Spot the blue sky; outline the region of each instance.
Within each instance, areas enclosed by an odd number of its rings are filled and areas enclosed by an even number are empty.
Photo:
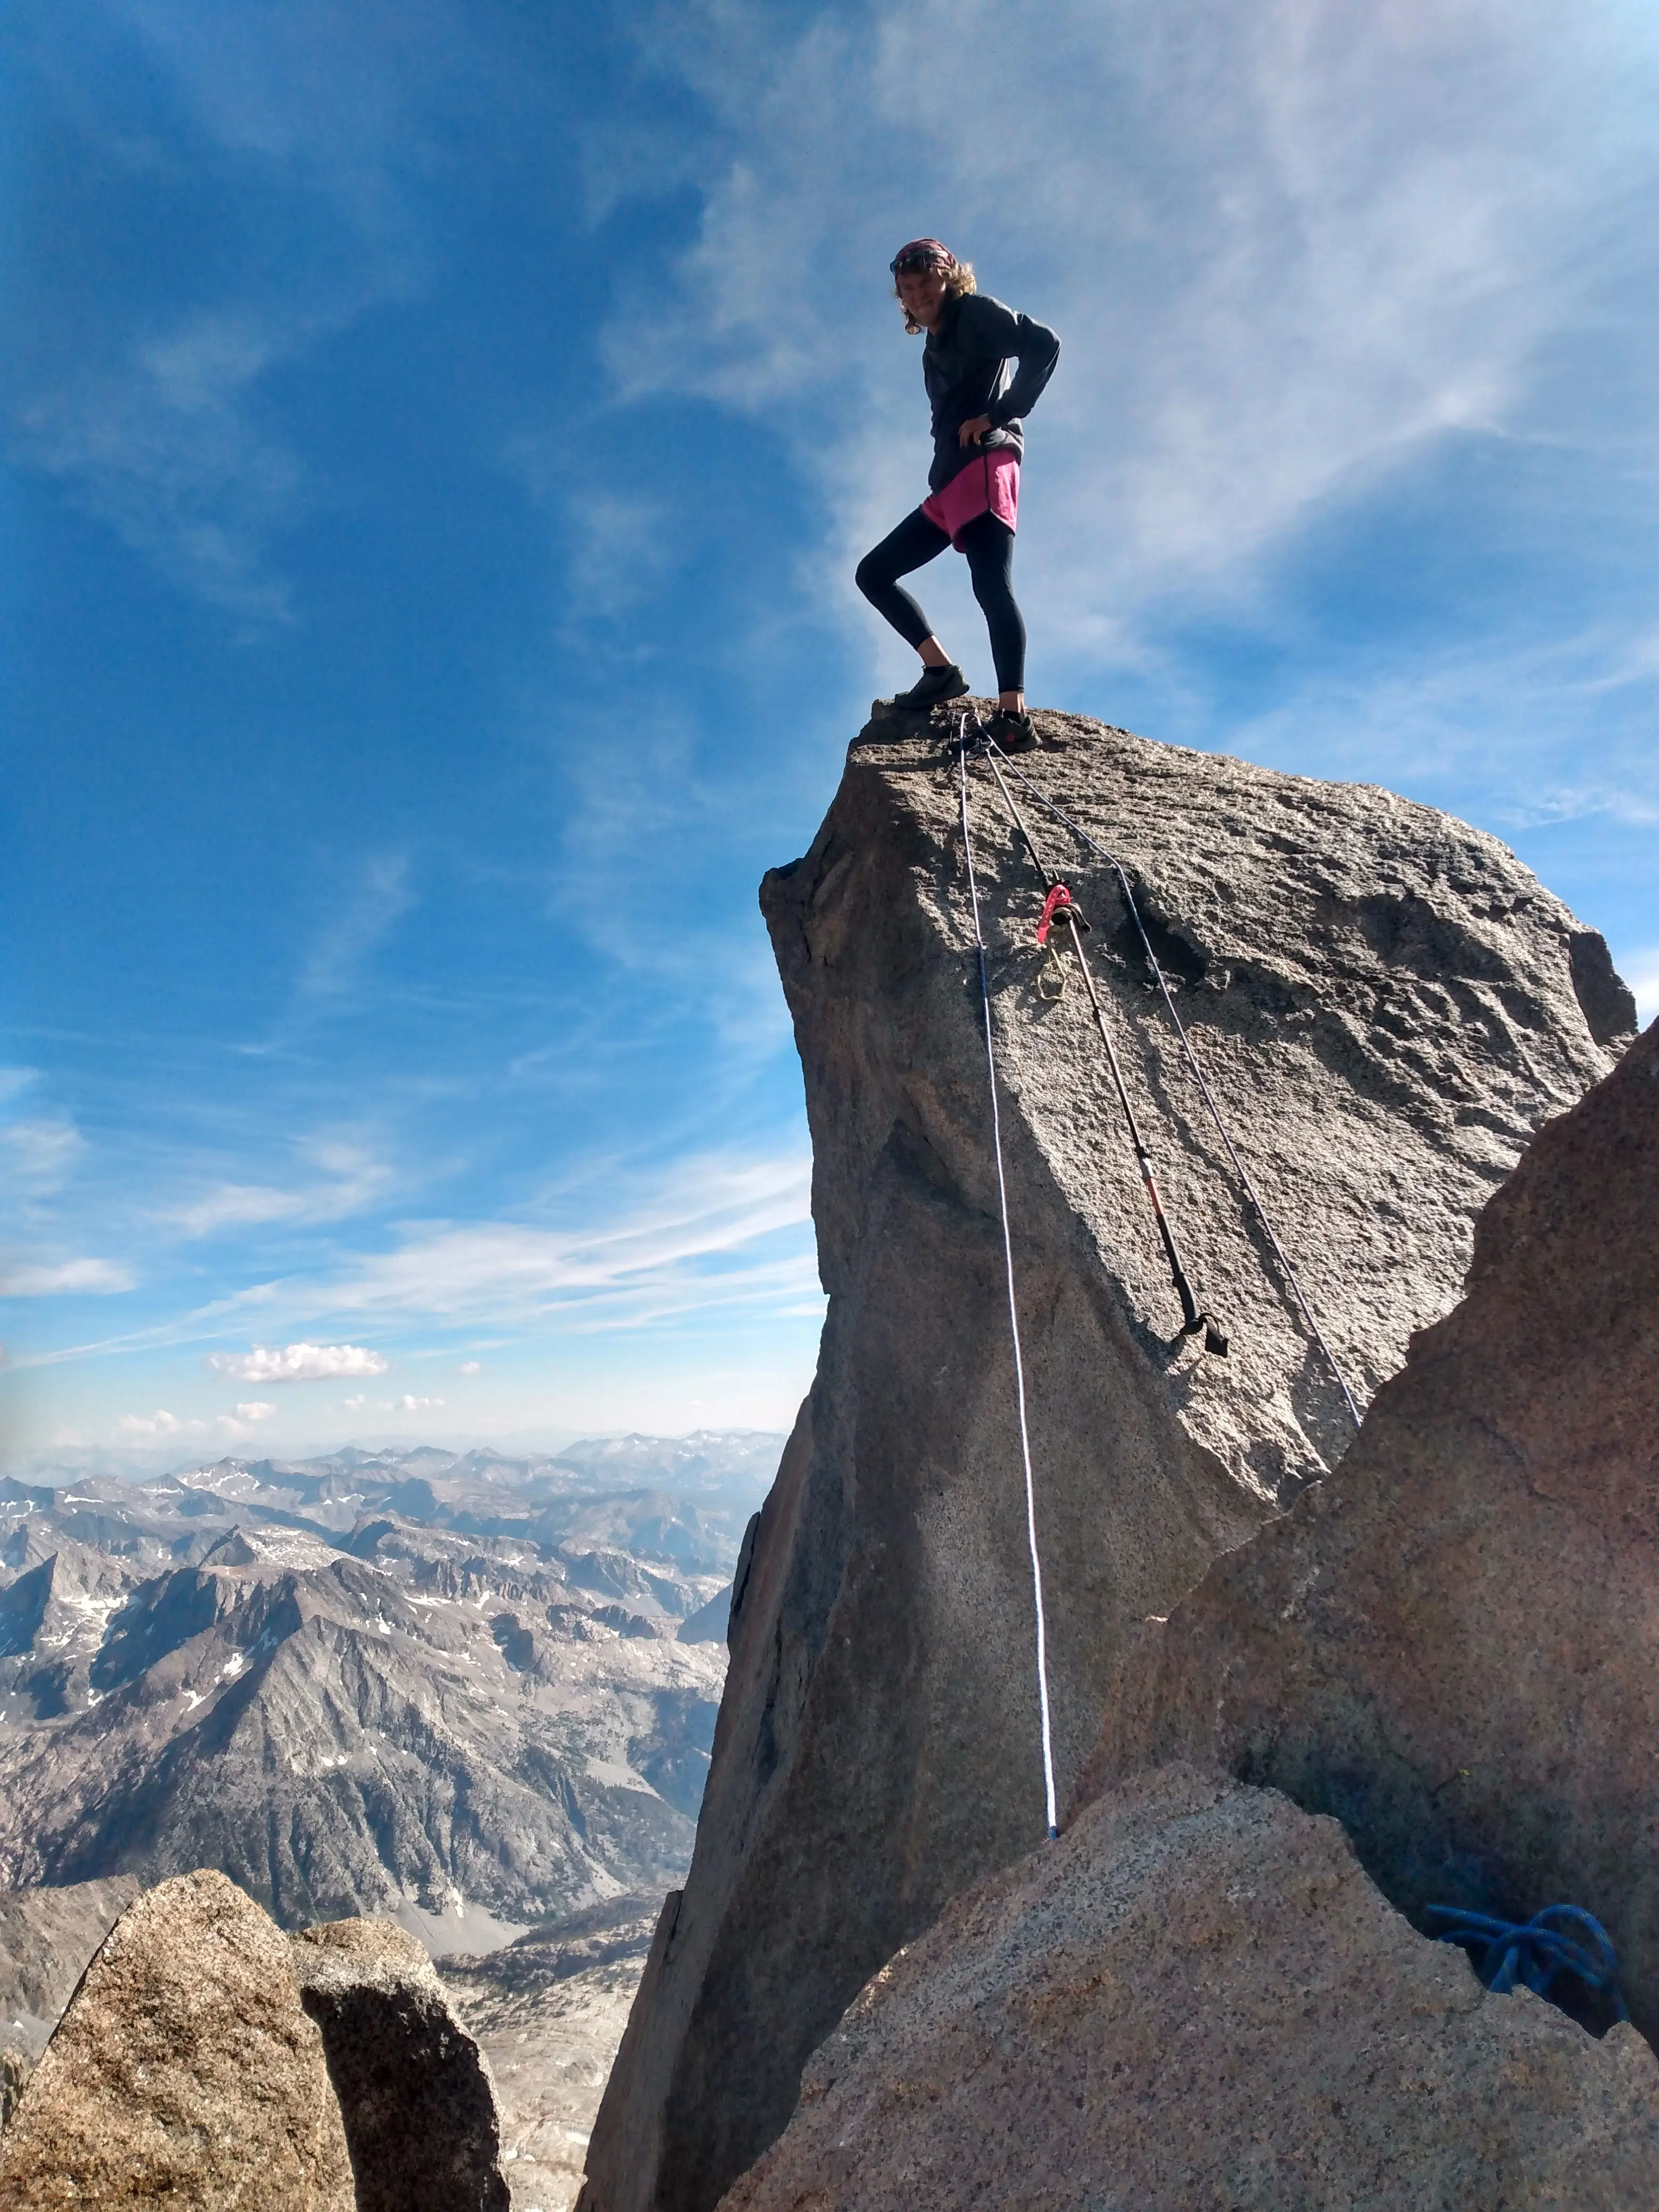
[[[810,1376],[818,1321],[799,1072],[754,899],[759,874],[809,842],[869,699],[907,666],[851,589],[854,558],[920,496],[927,452],[918,361],[884,293],[893,246],[932,231],[976,262],[984,287],[1060,330],[1063,362],[1031,426],[1018,565],[1036,701],[1299,771],[1379,781],[1496,830],[1609,939],[1650,1015],[1659,1009],[1655,201],[1659,21],[1650,6],[1498,0],[1073,0],[583,9],[518,0],[20,0],[4,33],[6,745],[3,866],[4,1449],[297,1449],[357,1434],[472,1437],[787,1421]],[[926,579],[936,625],[988,687],[983,635],[954,562]]]

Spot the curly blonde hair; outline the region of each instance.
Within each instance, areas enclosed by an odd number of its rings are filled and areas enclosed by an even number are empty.
[[[968,262],[957,261],[943,270],[947,297],[955,298],[971,295],[976,292],[976,280],[973,265]],[[920,334],[922,329],[906,308],[904,312],[905,330],[909,335]],[[896,280],[893,295],[903,306]]]

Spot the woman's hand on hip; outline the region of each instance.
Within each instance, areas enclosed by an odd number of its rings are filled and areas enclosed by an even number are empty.
[[[963,446],[979,446],[993,427],[989,415],[983,414],[962,422],[958,433],[958,443]]]

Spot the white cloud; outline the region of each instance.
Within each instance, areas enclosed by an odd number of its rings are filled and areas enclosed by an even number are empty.
[[[464,1375],[473,1375],[480,1370],[481,1364],[478,1360],[474,1359],[460,1363],[458,1371]]]
[[[4,1145],[9,1174],[34,1195],[46,1195],[62,1188],[86,1149],[84,1139],[72,1124],[61,1121],[41,1120],[11,1123],[0,1131],[0,1145]]]
[[[26,1066],[0,1066],[0,1103],[15,1096],[39,1079],[39,1070]]]
[[[442,1407],[446,1402],[441,1397],[419,1396],[405,1394],[398,1399],[386,1402],[385,1411],[416,1412]]]
[[[205,1432],[209,1425],[201,1419],[179,1418],[166,1409],[157,1408],[150,1416],[126,1414],[120,1417],[116,1425],[118,1435],[135,1441],[143,1438],[158,1439]]]
[[[393,1182],[392,1170],[356,1145],[337,1140],[314,1142],[304,1149],[324,1178],[289,1188],[263,1182],[221,1182],[193,1200],[167,1211],[160,1217],[186,1238],[206,1238],[225,1231],[284,1222],[301,1224],[337,1219],[364,1209],[385,1196]]]
[[[256,1401],[237,1404],[234,1412],[238,1419],[248,1423],[256,1423],[270,1419],[276,1410],[273,1402]]]
[[[901,237],[934,229],[976,261],[985,287],[1058,326],[1066,350],[1031,428],[1033,522],[1020,558],[1033,626],[1058,647],[1129,652],[1138,612],[1160,593],[1235,590],[1264,549],[1449,429],[1512,425],[1545,343],[1582,320],[1587,283],[1622,301],[1641,297],[1616,264],[1646,249],[1613,210],[1654,161],[1638,134],[1656,52],[1653,25],[1607,3],[1564,16],[1539,0],[1403,0],[1364,10],[1340,0],[1193,0],[1174,17],[1160,0],[1058,0],[1035,20],[994,0],[898,0],[868,15],[844,7],[785,31],[775,9],[716,0],[650,18],[651,59],[699,91],[711,114],[701,227],[671,289],[641,290],[609,332],[609,358],[623,394],[678,388],[766,416],[825,488],[839,595],[850,609],[849,557],[914,503],[927,461],[919,367],[885,296],[885,260]]]
[[[118,1261],[88,1256],[57,1263],[14,1266],[0,1273],[0,1297],[32,1297],[75,1294],[110,1295],[132,1290],[136,1279],[130,1269]]]
[[[248,1382],[282,1383],[380,1375],[388,1370],[389,1360],[374,1351],[349,1345],[324,1345],[297,1341],[281,1348],[256,1346],[246,1354],[213,1353],[209,1363],[216,1372]]]
[[[195,1437],[216,1431],[228,1442],[245,1441],[252,1432],[252,1425],[269,1417],[275,1410],[273,1406],[257,1402],[238,1406],[235,1416],[221,1414],[211,1423],[199,1418],[182,1418],[164,1408],[157,1408],[151,1415],[125,1414],[116,1422],[116,1435],[128,1442],[160,1441],[175,1437]]]
[[[260,376],[298,343],[250,309],[197,313],[163,335],[135,343],[126,359],[106,369],[70,375],[54,390],[40,393],[19,410],[25,453],[34,466],[64,481],[80,501],[177,585],[232,612],[264,621],[291,619],[289,587],[265,568],[265,546],[272,530],[295,512],[303,479],[295,458],[253,427],[247,398]]]
[[[1644,1027],[1659,1017],[1659,947],[1654,947],[1627,957],[1620,969],[1637,1000],[1638,1024]]]
[[[301,994],[313,999],[340,996],[354,987],[363,962],[388,939],[400,919],[415,901],[408,881],[409,864],[405,854],[388,854],[366,857],[343,908],[319,933],[303,963],[300,980]]]

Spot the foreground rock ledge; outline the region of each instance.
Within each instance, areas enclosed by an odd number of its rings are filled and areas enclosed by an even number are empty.
[[[292,1939],[302,2004],[321,2030],[331,2081],[340,2101],[356,2185],[356,2212],[507,2212],[510,2194],[500,2168],[499,2125],[489,2073],[476,2043],[456,2020],[428,1954],[416,1939],[386,1918],[362,1918],[331,1923],[302,1931]]]
[[[934,1928],[879,1972],[807,2067],[799,2109],[779,2142],[722,2200],[722,2212],[1036,2212],[1064,2204],[1098,2212],[1516,2212],[1542,2206],[1617,2212],[1659,2204],[1659,2063],[1633,2028],[1616,2028],[1600,2044],[1540,1999],[1485,1996],[1461,1952],[1419,1936],[1369,1883],[1335,1821],[1303,1815],[1275,1792],[1244,1789],[1177,1765],[1089,1806],[1061,1839],[955,1903]]]
[[[116,2212],[165,2203],[184,2212],[234,2206],[240,2212],[354,2212],[356,2198],[338,2103],[330,2083],[320,2034],[303,2012],[288,1938],[224,1875],[206,1870],[168,1881],[132,1904],[109,1934],[35,2070],[0,2144],[0,2204],[15,2212],[86,2204]]]
[[[1022,1855],[1043,1831],[1029,1576],[978,993],[945,719],[933,729],[874,723],[852,749],[842,787],[809,854],[766,878],[762,895],[805,1072],[820,1267],[830,1298],[817,1374],[734,1591],[731,1667],[688,1886],[668,1903],[590,2147],[584,2212],[706,2212],[788,2120],[805,2061],[869,1976],[957,1894]],[[1123,857],[1230,1124],[1350,1377],[1367,1395],[1458,1294],[1477,1213],[1539,1124],[1596,1080],[1634,1012],[1601,944],[1493,839],[1374,788],[1321,784],[1147,742],[1073,717],[1038,714],[1045,749],[1024,763],[1063,806]],[[1052,1006],[1038,994],[1040,887],[981,769],[974,794],[1048,1595],[1057,1761],[1062,1794],[1076,1784],[1131,1638],[1346,1448],[1342,1401],[1248,1216],[1143,969],[1115,878],[1041,828],[1094,926],[1097,971],[1198,1287],[1233,1340],[1225,1362],[1172,1340],[1179,1317],[1079,986]]]
[[[0,2141],[0,2203],[9,2212],[72,2205],[138,2209],[164,2203],[179,2212],[508,2212],[492,2084],[478,2047],[455,2019],[424,1949],[389,1920],[330,1923],[289,1939],[223,1874],[204,1870],[169,1881],[143,1895],[122,1914],[89,1966]]]

